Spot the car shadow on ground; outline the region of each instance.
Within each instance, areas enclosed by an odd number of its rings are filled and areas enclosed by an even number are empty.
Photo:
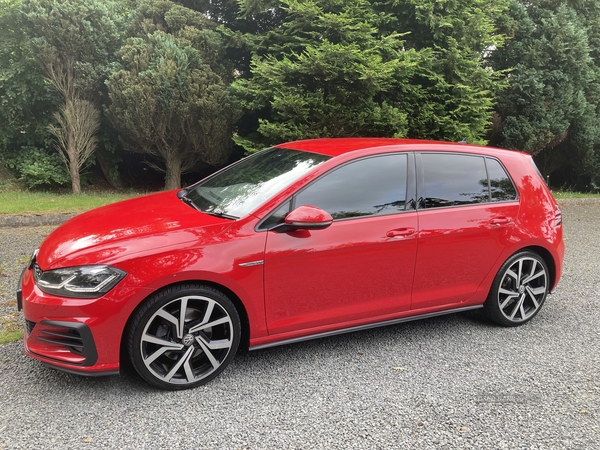
[[[335,362],[347,360],[365,355],[385,355],[387,351],[400,348],[425,347],[435,346],[442,342],[448,342],[451,336],[480,331],[482,334],[491,329],[503,329],[488,320],[481,309],[460,313],[447,315],[348,333],[260,350],[243,352],[237,355],[232,364],[219,379],[207,384],[227,382],[227,378],[252,377],[253,372],[260,371],[267,372],[273,368],[284,368],[294,366],[320,367],[319,358]],[[18,371],[13,375],[20,379],[22,384],[36,384],[42,390],[66,391],[75,392],[79,391],[117,394],[122,393],[143,395],[161,391],[146,383],[137,373],[129,361],[125,358],[119,376],[85,376],[64,372],[45,365],[35,360],[22,356],[20,363],[8,369]]]

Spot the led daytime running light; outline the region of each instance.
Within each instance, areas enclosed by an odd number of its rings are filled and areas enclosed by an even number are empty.
[[[102,265],[82,266],[43,271],[36,264],[33,271],[35,280],[39,289],[48,294],[70,297],[92,298],[99,297],[110,291],[121,279],[125,277],[126,273],[118,269],[108,266]]]

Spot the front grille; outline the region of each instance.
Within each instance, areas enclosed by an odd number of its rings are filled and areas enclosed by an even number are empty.
[[[36,325],[36,323],[28,320],[25,320],[25,323],[27,335],[28,337],[32,332],[33,330]]]

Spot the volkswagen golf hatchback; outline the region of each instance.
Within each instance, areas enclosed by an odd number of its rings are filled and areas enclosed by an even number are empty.
[[[26,320],[24,344],[27,354],[59,369],[89,375],[116,373],[127,357],[143,379],[162,389],[183,389],[206,383],[223,371],[240,347],[255,349],[454,312],[483,308],[490,319],[504,326],[521,325],[536,316],[560,278],[564,251],[561,212],[528,154],[463,144],[409,140],[366,139],[320,139],[287,143],[258,152],[185,189],[154,194],[95,209],[71,219],[48,236],[24,270],[17,298]]]

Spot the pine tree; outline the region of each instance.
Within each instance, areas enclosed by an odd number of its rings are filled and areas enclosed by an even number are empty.
[[[235,81],[234,88],[243,105],[258,122],[257,132],[236,140],[249,150],[284,141],[327,136],[404,136],[407,129],[407,117],[403,110],[387,100],[387,93],[395,88],[398,79],[409,77],[420,58],[417,51],[403,49],[403,36],[394,32],[380,37],[377,25],[381,18],[365,0],[335,1],[306,1],[284,0],[282,3],[286,18],[283,26],[255,39],[256,45],[251,67],[252,78]]]

